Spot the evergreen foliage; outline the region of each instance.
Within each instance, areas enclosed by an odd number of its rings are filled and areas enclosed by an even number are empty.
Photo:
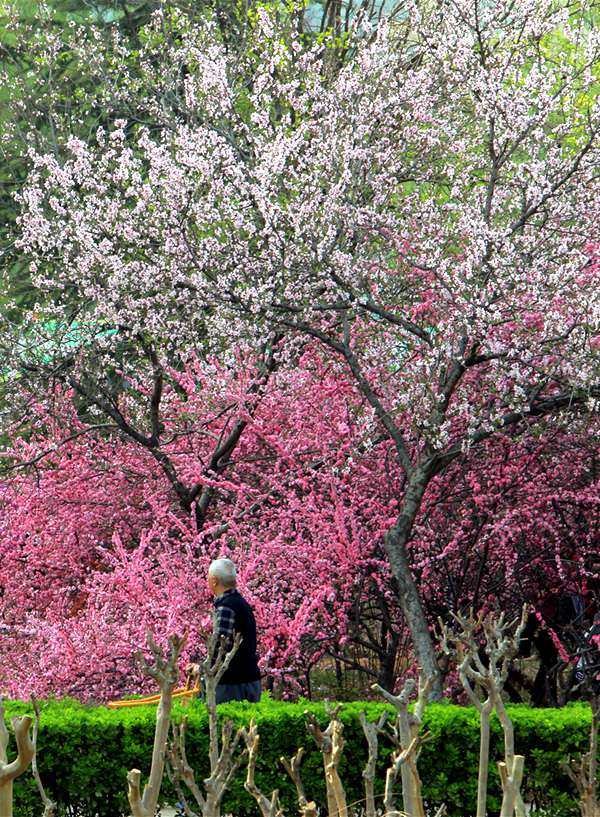
[[[127,813],[126,770],[137,765],[147,775],[150,762],[156,710],[149,706],[113,711],[100,706],[85,706],[71,699],[47,701],[42,707],[42,725],[39,737],[39,767],[50,797],[59,803],[59,815],[112,817]],[[574,787],[559,767],[562,760],[587,750],[591,717],[588,705],[576,702],[560,710],[508,706],[515,728],[516,748],[526,756],[524,796],[535,805],[532,813],[552,813],[553,817],[574,817],[577,811]],[[326,799],[321,756],[306,732],[304,710],[314,711],[323,725],[328,721],[324,704],[305,702],[287,703],[264,697],[260,705],[241,703],[221,705],[218,713],[240,725],[256,720],[261,738],[256,780],[265,793],[278,787],[286,814],[296,814],[295,792],[278,758],[291,756],[301,744],[306,747],[302,775],[308,795],[322,805]],[[446,802],[449,817],[462,817],[475,811],[478,752],[478,718],[474,708],[447,704],[431,704],[425,712],[424,727],[432,736],[423,748],[419,764],[426,802],[433,806]],[[358,716],[364,710],[368,720],[376,720],[386,705],[368,702],[345,703],[340,716],[344,724],[345,749],[340,769],[350,805],[360,810],[364,796],[362,773],[366,760],[366,744]],[[188,718],[188,757],[200,780],[208,767],[207,713],[203,703],[198,701],[185,708],[177,704],[174,719]],[[245,771],[242,765],[224,802],[224,812],[240,817],[256,815],[256,805],[243,788]],[[496,814],[500,803],[500,786],[494,763],[502,754],[502,734],[498,720],[492,719],[492,762],[488,805],[491,814]],[[39,799],[33,778],[22,778],[15,790],[15,811],[22,817],[39,815]],[[382,739],[377,778],[381,793],[391,746]],[[30,711],[26,702],[9,702],[6,706],[6,718]],[[164,790],[165,801],[175,802],[167,781]]]

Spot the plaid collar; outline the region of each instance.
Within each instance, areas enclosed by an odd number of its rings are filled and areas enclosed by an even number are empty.
[[[230,595],[237,593],[237,588],[229,588],[219,595],[214,598],[213,603],[216,605],[222,601]]]

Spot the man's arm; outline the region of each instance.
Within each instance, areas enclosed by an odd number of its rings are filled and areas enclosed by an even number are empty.
[[[234,637],[235,615],[234,611],[230,608],[222,606],[216,608],[213,614],[213,634],[216,639],[216,652],[213,660],[215,661],[220,647],[220,640],[221,636],[225,636],[225,648],[227,652],[232,648]],[[201,658],[199,653],[193,653],[190,657],[190,663],[186,669],[188,671],[197,671]]]
[[[235,615],[234,610],[226,606],[218,606],[215,611],[213,621],[213,633],[217,640],[217,650],[220,645],[220,640],[223,635],[225,638],[225,647],[228,652],[233,647],[235,620]]]

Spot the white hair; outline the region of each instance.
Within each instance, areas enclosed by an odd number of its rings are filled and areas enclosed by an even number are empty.
[[[221,558],[212,561],[209,567],[208,574],[216,578],[221,585],[227,588],[232,588],[236,586],[236,568],[234,563],[228,558]]]

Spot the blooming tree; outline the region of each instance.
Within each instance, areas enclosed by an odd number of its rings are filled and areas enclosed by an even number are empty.
[[[145,333],[170,354],[199,347],[273,349],[273,337],[286,336],[284,367],[307,337],[317,339],[342,359],[391,443],[403,478],[398,481],[395,514],[383,542],[420,665],[441,682],[429,630],[408,548],[429,485],[457,458],[495,434],[523,431],[539,420],[595,410],[598,396],[597,351],[600,328],[598,271],[594,248],[598,197],[597,160],[599,116],[596,92],[600,38],[586,1],[573,10],[558,0],[440,3],[408,3],[405,22],[381,26],[372,38],[357,27],[352,58],[334,72],[323,44],[310,44],[265,9],[257,9],[247,51],[231,58],[214,23],[185,25],[168,56],[185,115],[158,131],[121,122],[89,144],[72,138],[65,160],[38,154],[21,200],[22,249],[28,253],[36,286],[54,293],[61,322],[73,321],[73,295],[88,326],[93,326],[95,354]],[[100,334],[98,328],[119,328],[115,335]],[[159,12],[153,26],[159,30],[166,18]]]
[[[466,461],[452,464],[445,473],[432,482],[416,524],[411,548],[413,563],[418,571],[425,599],[435,614],[445,615],[444,610],[459,612],[470,607],[477,609],[493,607],[499,598],[502,610],[516,612],[523,600],[541,603],[546,595],[595,593],[600,564],[597,555],[598,529],[598,478],[596,426],[587,424],[580,433],[557,431],[523,439],[495,438],[471,452]],[[440,571],[447,572],[448,580],[441,579]]]
[[[9,452],[13,469],[0,483],[0,687],[15,695],[59,693],[99,699],[137,690],[142,682],[131,659],[149,627],[162,642],[173,632],[188,632],[188,651],[194,652],[211,625],[211,607],[204,576],[212,557],[227,554],[238,563],[240,587],[255,607],[263,669],[288,691],[310,690],[310,670],[325,656],[359,668],[391,689],[397,677],[397,658],[406,663],[411,657],[400,653],[405,628],[382,547],[385,533],[395,518],[403,476],[390,441],[383,435],[373,437],[374,416],[340,362],[306,348],[294,373],[276,372],[224,472],[218,478],[204,473],[214,441],[229,421],[223,410],[238,384],[238,367],[204,379],[198,360],[177,378],[181,391],[166,389],[165,451],[184,481],[199,479],[214,490],[202,527],[193,511],[185,511],[164,470],[144,447],[113,429],[90,429],[74,410],[70,393],[57,392],[52,401],[36,401],[35,432],[26,440],[17,435]],[[415,526],[409,554],[430,619],[472,606],[510,611],[524,599],[542,607],[548,593],[594,591],[598,579],[597,532],[600,486],[593,435],[524,440],[493,439],[472,450],[465,461],[454,463],[432,482]]]
[[[228,553],[238,562],[240,586],[255,606],[261,638],[260,650],[265,670],[277,678],[291,675],[344,645],[350,637],[355,606],[369,591],[360,581],[379,562],[375,544],[391,500],[387,473],[374,493],[372,483],[385,451],[360,447],[372,424],[371,412],[364,412],[352,383],[313,352],[306,351],[293,378],[273,378],[224,475],[207,474],[205,464],[212,457],[213,437],[222,437],[231,419],[225,410],[232,396],[224,372],[202,381],[199,361],[178,377],[179,390],[166,389],[165,452],[184,481],[198,480],[214,492],[201,527],[194,511],[185,511],[167,475],[150,452],[126,435],[116,435],[114,429],[97,429],[94,438],[74,410],[69,393],[55,393],[53,402],[37,405],[36,430],[27,441],[17,435],[8,454],[14,470],[0,483],[1,615],[0,648],[2,682],[13,694],[67,692],[84,697],[113,694],[124,686],[135,687],[131,658],[149,626],[159,639],[186,629],[189,651],[195,651],[212,620],[205,574],[212,557]],[[229,371],[230,389],[240,389],[238,368]],[[372,498],[363,501],[368,485]]]

